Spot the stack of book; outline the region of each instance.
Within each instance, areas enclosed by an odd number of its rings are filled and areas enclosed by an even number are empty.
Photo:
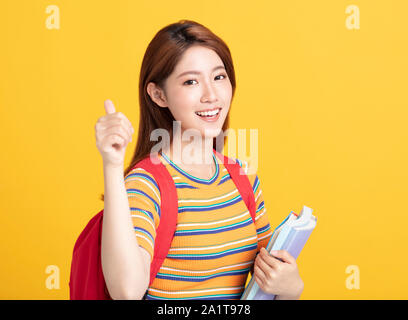
[[[286,250],[296,259],[316,225],[317,218],[312,215],[313,210],[307,206],[303,206],[302,212],[298,215],[292,211],[291,212],[274,231],[270,240],[266,248],[265,249],[269,252],[273,250]],[[245,289],[243,295],[241,296],[241,300],[275,300],[275,295],[263,292],[259,287],[253,276]]]

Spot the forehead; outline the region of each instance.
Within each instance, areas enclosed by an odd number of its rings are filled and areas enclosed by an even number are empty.
[[[192,46],[185,51],[182,56],[180,60],[175,67],[175,71],[176,75],[181,72],[188,70],[202,71],[203,72],[212,70],[215,66],[220,65],[224,65],[221,59],[216,52],[211,49],[201,46]]]

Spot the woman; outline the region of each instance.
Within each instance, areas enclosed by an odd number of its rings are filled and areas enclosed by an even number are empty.
[[[224,138],[218,139],[228,127],[230,106],[235,90],[235,73],[229,49],[222,40],[201,24],[191,21],[184,20],[162,28],[149,44],[142,63],[139,86],[140,112],[138,139],[132,162],[123,173],[125,150],[134,130],[129,120],[121,113],[116,111],[111,101],[105,101],[106,115],[99,118],[95,126],[97,147],[103,158],[105,189],[102,240],[102,266],[108,290],[113,299],[142,299],[147,289],[147,299],[240,299],[250,270],[262,290],[276,294],[278,299],[298,299],[303,289],[303,283],[299,275],[295,259],[285,251],[278,251],[273,257],[264,249],[272,235],[257,174],[251,174],[247,162],[236,159],[247,174],[253,188],[256,204],[256,221],[255,226],[247,209],[227,171],[212,149],[222,152]],[[137,162],[149,155],[157,143],[151,136],[155,129],[166,129],[171,139],[159,152],[159,158],[171,175],[176,185],[179,204],[177,228],[167,257],[152,284],[149,287],[149,271],[153,253],[157,227],[160,221],[160,205],[161,195],[153,175],[140,168],[132,169]],[[180,134],[192,133],[193,142],[176,138],[174,123],[179,123]],[[190,149],[195,150],[194,161],[185,156]],[[262,249],[258,252],[258,240]]]

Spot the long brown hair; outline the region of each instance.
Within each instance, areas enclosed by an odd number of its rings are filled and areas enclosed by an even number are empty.
[[[230,51],[225,42],[207,28],[201,24],[190,20],[180,20],[179,22],[168,25],[163,28],[157,33],[149,44],[143,58],[139,80],[139,99],[140,111],[138,135],[136,147],[131,162],[124,172],[124,179],[136,164],[150,154],[153,147],[157,142],[149,140],[153,130],[161,128],[169,132],[171,144],[173,137],[173,122],[175,119],[168,108],[164,108],[160,107],[152,100],[147,92],[147,85],[151,81],[161,88],[164,88],[164,83],[167,78],[172,72],[186,50],[194,45],[198,45],[206,47],[215,51],[223,62],[230,81],[232,86],[232,94],[231,103],[234,96],[236,85],[235,76],[235,72]],[[225,142],[225,137],[221,140],[214,137],[213,142],[213,148],[222,153]],[[220,135],[222,136],[229,126],[229,113],[228,113],[223,125]],[[104,200],[103,193],[100,200]]]

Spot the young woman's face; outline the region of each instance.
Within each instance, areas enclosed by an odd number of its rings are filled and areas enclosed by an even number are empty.
[[[232,96],[232,86],[222,61],[216,52],[208,48],[200,46],[193,46],[186,50],[181,59],[170,76],[166,79],[165,86],[166,105],[170,110],[172,114],[177,121],[181,121],[181,130],[196,129],[200,132],[202,137],[215,137],[221,132],[224,122],[229,110]],[[218,118],[214,121],[206,121],[206,119],[195,113],[204,110],[220,108]]]

